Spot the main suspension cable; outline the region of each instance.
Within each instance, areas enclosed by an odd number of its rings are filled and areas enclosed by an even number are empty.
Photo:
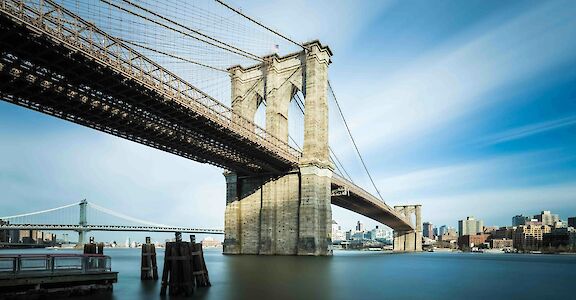
[[[243,13],[220,0],[215,0],[216,2],[220,4],[239,15],[245,18],[263,28],[271,32],[303,49],[305,49],[306,48],[302,45],[276,31],[257,21]]]

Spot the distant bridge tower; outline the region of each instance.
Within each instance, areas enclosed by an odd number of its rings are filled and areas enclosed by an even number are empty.
[[[86,199],[85,199],[80,202],[80,212],[79,223],[80,227],[86,227],[88,223],[87,222],[87,207],[88,203]],[[87,230],[81,228],[81,229],[78,230],[79,235],[78,242],[76,247],[82,247],[85,243]]]
[[[421,209],[421,205],[405,205],[401,206],[394,206],[394,209],[401,214],[407,217],[406,218],[412,222],[412,214],[415,218],[415,223],[414,230],[408,231],[394,231],[394,241],[393,250],[396,252],[413,252],[422,251],[422,230]]]
[[[299,89],[305,97],[304,132],[303,155],[297,168],[280,176],[231,173],[225,173],[227,185],[227,202],[225,216],[224,254],[303,255],[331,255],[331,180],[333,167],[329,158],[328,133],[328,67],[333,52],[317,40],[303,45],[307,50],[280,57],[276,54],[265,57],[262,64],[246,68],[236,66],[229,68],[232,84],[232,109],[240,115],[253,121],[257,108],[263,100],[266,104],[266,131],[288,144],[288,109],[292,98]]]

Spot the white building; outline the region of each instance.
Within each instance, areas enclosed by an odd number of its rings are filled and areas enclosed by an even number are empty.
[[[332,221],[332,241],[342,241],[346,240],[346,237],[344,232],[342,231],[341,226],[339,226],[333,219]]]

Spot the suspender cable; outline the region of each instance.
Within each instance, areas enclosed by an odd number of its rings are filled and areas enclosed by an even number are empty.
[[[232,45],[226,43],[202,33],[189,27],[172,20],[141,6],[132,2],[128,0],[122,0],[122,1],[131,5],[150,14],[168,22],[185,29],[203,37],[232,49],[238,51],[247,55],[256,56],[254,57],[260,58],[260,57],[252,53],[243,50]]]
[[[128,13],[146,20],[160,26],[165,28],[176,32],[188,37],[195,39],[199,41],[210,45],[233,53],[250,59],[262,62],[264,60],[257,55],[241,50],[239,51],[225,47],[203,39],[185,32],[176,28],[172,27],[135,12],[120,6],[112,3],[107,0],[100,0],[100,1],[113,6],[118,9]],[[227,45],[221,42],[220,42],[222,45]],[[181,25],[179,26],[181,27],[187,28]]]
[[[305,47],[299,43],[298,43],[291,39],[274,30],[255,20],[236,9],[230,6],[224,2],[220,0],[215,0],[216,2],[220,4],[239,15],[245,18],[263,28],[271,32],[288,41],[294,44],[303,49],[305,49]]]
[[[358,147],[351,133],[351,131],[344,116],[340,106],[338,102],[334,92],[329,81],[328,82],[328,86],[332,95],[334,99],[340,115],[344,123],[352,142],[355,149],[366,172],[370,180],[380,199],[384,202],[384,200],[373,179],[362,157]]]

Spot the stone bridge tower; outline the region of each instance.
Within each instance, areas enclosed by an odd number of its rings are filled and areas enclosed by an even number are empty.
[[[396,252],[415,252],[422,251],[422,230],[421,209],[421,205],[404,205],[402,206],[394,206],[394,209],[400,214],[405,216],[414,226],[414,230],[408,231],[394,231],[394,241],[393,250]],[[414,216],[415,225],[412,221],[412,216],[413,214]]]
[[[225,173],[227,188],[227,199],[225,217],[224,254],[301,255],[331,255],[331,187],[332,165],[329,158],[328,133],[328,67],[332,53],[330,49],[316,41],[304,45],[306,50],[281,57],[275,54],[265,57],[263,63],[249,68],[237,66],[229,68],[232,82],[232,110],[253,122],[257,108],[263,100],[266,104],[266,130],[288,144],[288,111],[290,102],[297,91],[301,91],[305,97],[304,132],[303,154],[299,167],[281,176],[263,175],[254,176],[229,172]]]

